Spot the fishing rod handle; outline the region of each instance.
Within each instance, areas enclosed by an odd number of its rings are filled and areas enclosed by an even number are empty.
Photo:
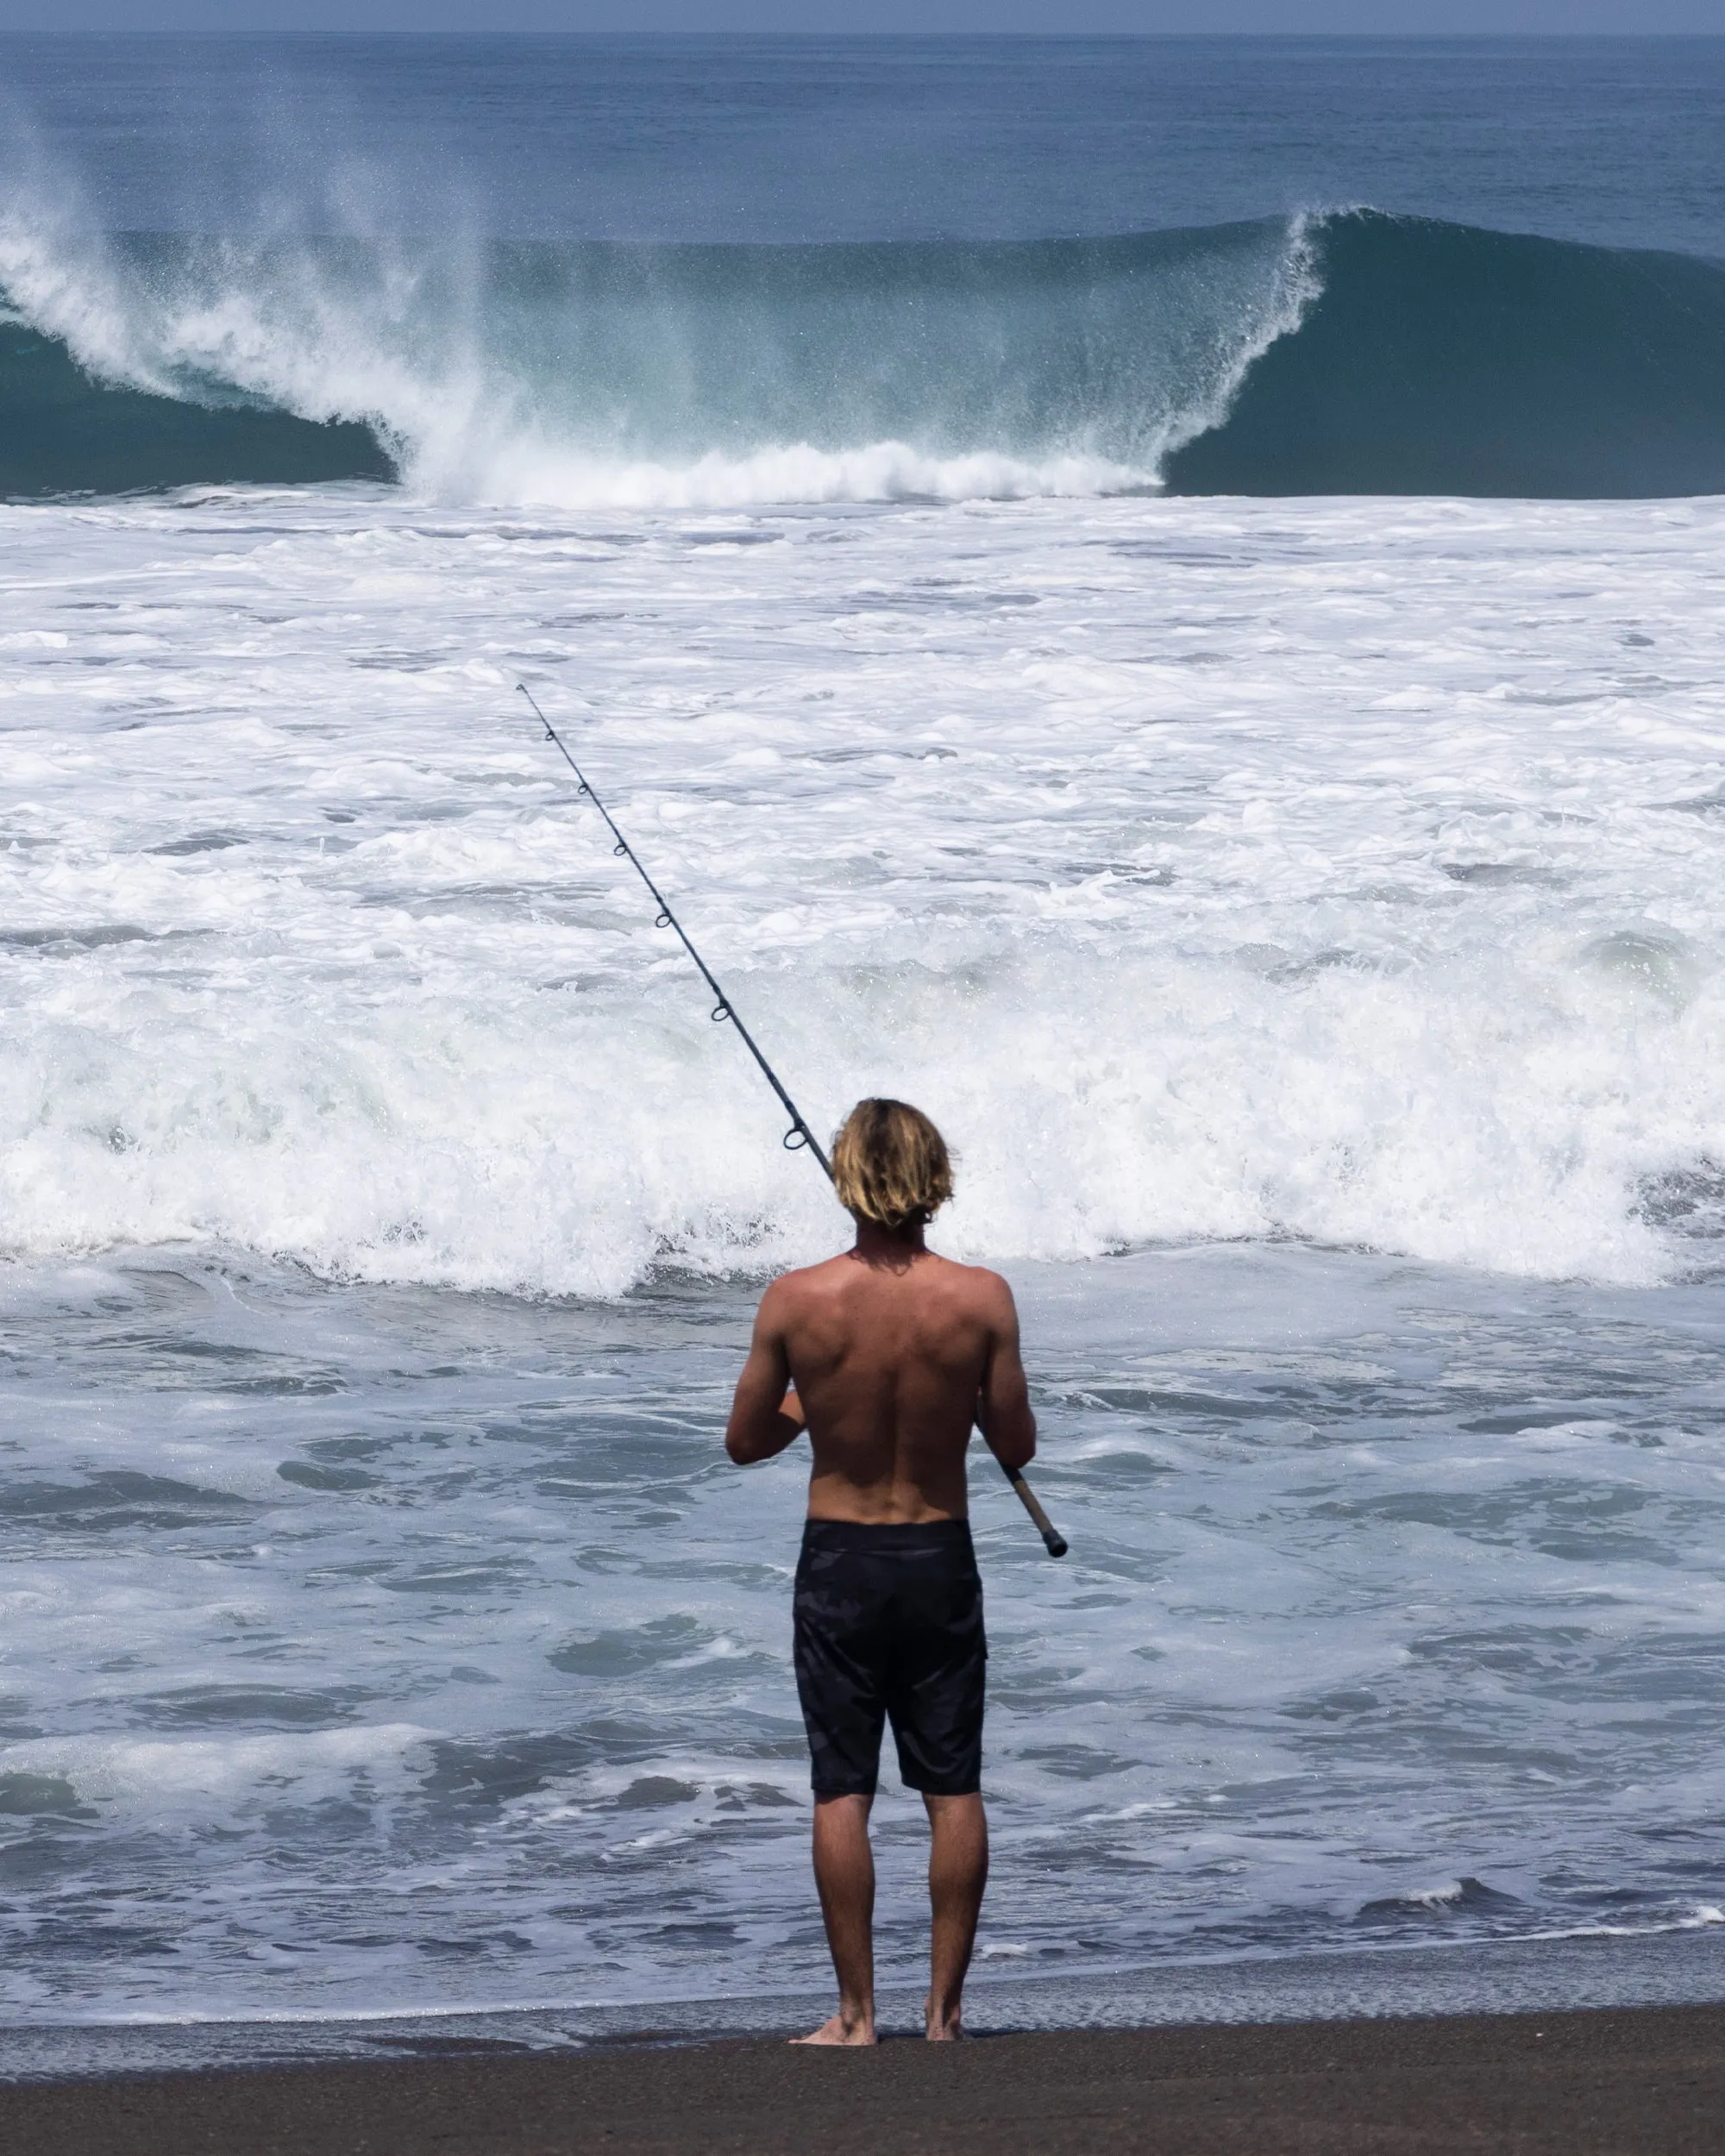
[[[1034,1524],[1050,1556],[1057,1558],[1065,1556],[1069,1548],[1068,1543],[1054,1526],[1021,1471],[1006,1467],[1002,1463],[1002,1469]]]

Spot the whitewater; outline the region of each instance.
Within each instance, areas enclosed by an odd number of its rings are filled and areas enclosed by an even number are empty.
[[[1601,159],[1595,219],[1546,217],[1488,143],[1441,200],[1420,195],[1419,70],[1375,59],[1371,157],[1281,185],[1203,142],[1133,166],[1109,97],[1219,115],[1283,82],[1276,53],[943,61],[762,51],[713,60],[716,110],[651,169],[594,126],[570,149],[564,227],[526,185],[477,241],[211,211],[231,179],[234,47],[113,49],[110,76],[58,74],[51,41],[10,67],[66,139],[203,142],[210,192],[85,158],[77,215],[17,181],[0,219],[0,2034],[9,2072],[429,2040],[568,2042],[611,2028],[779,2026],[825,1996],[787,1608],[802,1495],[794,1458],[739,1475],[718,1440],[761,1283],[841,1238],[829,1190],[517,689],[562,731],[818,1132],[875,1091],[917,1100],[954,1143],[959,1188],[936,1241],[1013,1278],[1043,1438],[1037,1486],[1073,1547],[1051,1565],[986,1459],[972,1482],[993,1646],[988,1758],[997,1877],[980,1945],[977,2024],[1718,1994],[1725,1873],[1718,1836],[1725,1108],[1725,498],[1702,490],[1725,436],[1710,214],[1665,135],[1638,210]],[[593,113],[683,113],[688,55],[477,40],[464,61],[532,121],[546,80]],[[392,157],[459,105],[436,40],[417,57],[331,48]],[[893,1788],[881,1801],[882,1976],[917,1996],[920,1814]],[[1573,110],[1613,111],[1629,47],[1559,85]],[[806,215],[781,183],[815,112],[829,151]],[[891,80],[897,161],[851,161]]]
[[[966,1172],[947,1233],[963,1254],[1076,1259],[1154,1241],[1289,1235],[1523,1275],[1647,1284],[1690,1269],[1711,1212],[1725,1086],[1720,950],[1725,698],[1709,665],[1718,506],[1269,505],[1138,500],[545,522],[447,517],[360,492],[309,501],[258,493],[7,512],[29,567],[4,599],[8,741],[3,1237],[22,1255],[205,1238],[295,1258],[326,1275],[528,1293],[620,1294],[665,1262],[712,1273],[806,1257],[832,1225],[820,1179],[775,1151],[776,1109],[627,880],[514,688],[525,679],[561,724],[823,1131],[868,1090],[914,1096],[960,1133]]]

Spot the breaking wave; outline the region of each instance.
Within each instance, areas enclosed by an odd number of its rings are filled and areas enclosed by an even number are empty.
[[[0,222],[0,285],[10,310],[0,349],[0,492],[28,497],[224,482],[398,481],[423,497],[451,501],[649,507],[1106,492],[1158,485],[1187,492],[1640,496],[1725,490],[1725,268],[1696,258],[1596,248],[1362,211],[1119,237],[1005,243],[773,246],[543,245],[70,235],[20,216]]]

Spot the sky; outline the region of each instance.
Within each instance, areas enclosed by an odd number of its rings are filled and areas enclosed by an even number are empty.
[[[657,31],[1269,33],[1400,34],[1633,33],[1725,34],[1725,0],[0,0],[0,30],[434,31],[437,30]]]

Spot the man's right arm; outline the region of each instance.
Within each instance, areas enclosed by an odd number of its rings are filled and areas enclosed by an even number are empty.
[[[789,1372],[784,1335],[783,1314],[786,1298],[781,1282],[775,1282],[766,1293],[757,1314],[750,1354],[736,1390],[724,1440],[730,1457],[739,1465],[752,1464],[776,1456],[793,1443],[805,1426],[800,1403],[794,1393],[787,1393]]]
[[[992,1344],[977,1402],[976,1421],[996,1458],[1009,1470],[1021,1470],[1034,1457],[1036,1447],[1036,1422],[1029,1401],[1027,1382],[1021,1361],[1018,1314],[1009,1286],[992,1275],[989,1315]]]

